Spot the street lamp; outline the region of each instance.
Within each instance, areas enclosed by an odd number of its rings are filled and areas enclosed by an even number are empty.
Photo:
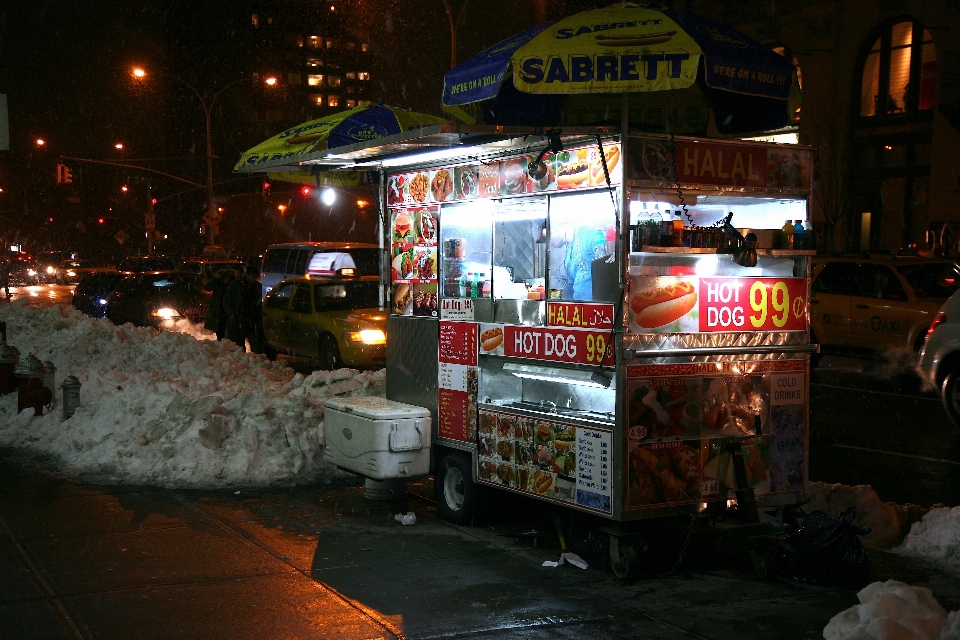
[[[157,75],[170,78],[187,87],[198,99],[204,112],[206,129],[206,153],[207,175],[206,183],[207,197],[207,209],[212,210],[214,206],[213,171],[213,164],[211,118],[212,109],[220,95],[227,89],[242,82],[255,80],[255,78],[241,78],[233,81],[220,88],[208,102],[196,88],[176,75],[157,71]],[[137,79],[143,79],[147,77],[147,73],[143,68],[137,67],[132,70],[133,77]],[[271,76],[265,79],[265,84],[269,86],[276,86],[276,78]]]

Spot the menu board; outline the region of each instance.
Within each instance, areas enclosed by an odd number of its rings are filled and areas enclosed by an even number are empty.
[[[627,508],[634,509],[724,498],[736,488],[730,437],[740,437],[748,484],[759,494],[802,491],[804,484],[806,373],[804,360],[627,366]]]
[[[612,432],[608,430],[575,426],[560,422],[481,409],[479,413],[478,436],[478,476],[480,482],[603,513],[611,513],[610,454],[612,450]]]
[[[470,322],[456,322],[440,321],[439,333],[438,410],[439,419],[438,432],[440,437],[466,442],[474,442],[477,434],[477,410],[476,406],[478,383],[477,356],[477,346],[478,324]]]
[[[392,313],[399,315],[438,317],[438,262],[437,245],[439,234],[439,210],[435,206],[392,210],[391,225],[391,259]]]
[[[542,159],[545,169],[542,177],[536,179],[531,176],[530,165],[537,157],[532,155],[474,165],[451,167],[394,175],[388,177],[388,206],[393,207],[416,207],[436,203],[597,187],[606,185],[604,162],[612,185],[620,184],[622,177],[621,148],[619,144],[605,143],[602,159],[599,146],[594,145],[548,154]]]
[[[755,332],[780,331],[805,331],[807,327],[807,282],[805,278],[661,276],[633,276],[630,280],[630,292],[628,310],[628,330],[635,334],[660,333]]]

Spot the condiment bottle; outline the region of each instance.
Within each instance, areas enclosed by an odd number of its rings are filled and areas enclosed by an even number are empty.
[[[782,228],[783,240],[783,249],[794,249],[795,235],[795,228],[793,222],[788,219]]]

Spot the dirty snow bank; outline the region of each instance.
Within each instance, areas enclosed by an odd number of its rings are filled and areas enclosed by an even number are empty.
[[[901,505],[891,502],[882,502],[870,485],[851,486],[810,481],[808,489],[809,503],[803,507],[807,513],[816,510],[820,510],[835,518],[850,507],[854,507],[855,513],[854,524],[867,526],[873,529],[871,533],[860,538],[866,548],[887,549],[901,543],[913,524],[921,519],[928,510],[913,504]]]
[[[839,613],[828,622],[823,632],[824,640],[907,640],[911,639],[936,640],[958,640],[960,636],[960,612],[954,611],[948,614],[933,596],[930,589],[908,585],[894,580],[875,582],[862,589],[857,595],[861,603]]]
[[[960,576],[960,507],[952,508],[933,508],[918,522],[912,526],[902,545],[893,550],[896,554],[928,560]]]
[[[0,445],[56,456],[68,475],[109,483],[145,484],[173,488],[252,487],[315,483],[341,474],[322,459],[324,401],[331,396],[384,395],[385,371],[362,373],[350,370],[313,373],[306,377],[256,354],[246,353],[231,342],[199,341],[191,335],[115,325],[106,320],[87,318],[71,307],[32,308],[17,302],[0,306],[0,321],[7,322],[8,342],[26,356],[31,352],[57,366],[57,385],[68,374],[81,380],[80,405],[72,419],[63,422],[59,405],[46,415],[34,418],[32,408],[17,415],[17,393],[0,397]]]

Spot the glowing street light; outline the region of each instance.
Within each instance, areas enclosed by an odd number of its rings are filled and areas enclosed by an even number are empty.
[[[117,142],[114,146],[115,149],[119,151],[122,151],[124,148],[124,146],[122,142]]]
[[[45,139],[41,138],[37,138],[35,141],[35,145],[38,147],[44,147],[46,143]]]
[[[332,206],[336,200],[336,193],[333,189],[328,187],[324,189],[321,193],[321,200],[324,204],[328,206]]]
[[[279,204],[277,207],[282,216],[287,208],[287,206],[283,204]]]
[[[220,95],[227,89],[242,82],[253,81],[255,78],[248,77],[240,78],[225,85],[213,94],[211,98],[207,99],[192,85],[176,75],[157,71],[157,75],[170,78],[180,83],[192,92],[197,98],[204,112],[206,129],[206,149],[207,171],[206,187],[207,191],[207,210],[213,210],[214,206],[213,169],[213,158],[211,120],[212,109]],[[132,76],[139,80],[145,79],[148,74],[142,67],[134,67],[132,71]],[[265,84],[271,87],[277,85],[277,79],[271,76],[264,80]],[[213,238],[211,233],[211,243]]]
[[[121,191],[125,193],[128,192],[129,189],[127,185],[123,185],[122,187],[121,185]]]

